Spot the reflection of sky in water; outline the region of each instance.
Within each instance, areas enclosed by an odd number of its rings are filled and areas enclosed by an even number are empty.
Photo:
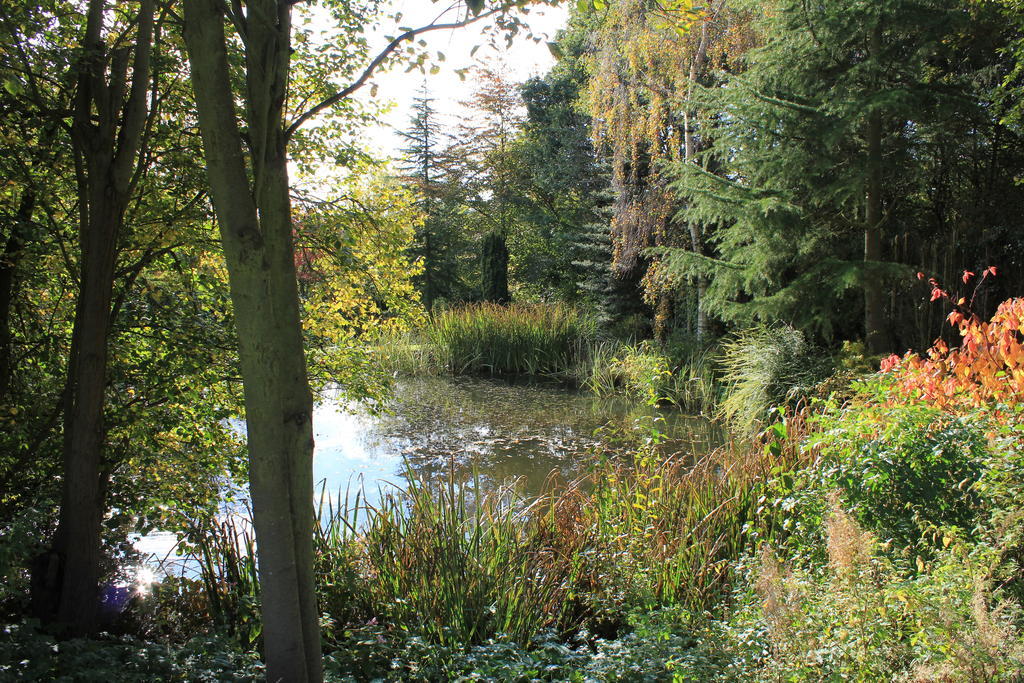
[[[614,400],[603,400],[555,385],[472,378],[420,378],[401,381],[385,415],[373,416],[355,406],[350,412],[336,402],[319,404],[314,414],[315,452],[313,476],[335,495],[347,487],[354,492],[360,480],[371,503],[380,481],[403,486],[407,467],[427,481],[447,480],[468,481],[477,476],[486,488],[518,481],[528,493],[538,493],[553,471],[565,481],[583,475],[591,460],[586,454],[597,441],[595,430],[608,423],[625,423],[649,411]],[[670,432],[692,434],[697,426],[693,421],[671,413],[666,427]]]
[[[419,378],[400,381],[387,413],[375,416],[359,406],[348,406],[328,398],[314,409],[313,424],[315,442],[314,463],[315,499],[319,501],[321,490],[335,501],[347,491],[350,502],[361,488],[366,504],[379,502],[381,488],[406,485],[407,467],[424,480],[438,483],[444,481],[468,482],[477,477],[484,491],[516,481],[527,494],[538,493],[552,472],[564,482],[584,475],[591,461],[587,451],[599,440],[594,431],[607,423],[624,425],[651,410],[576,392],[556,385],[473,378]],[[669,411],[664,429],[685,441],[673,449],[700,450],[708,439],[706,427],[699,421]],[[174,545],[174,535],[157,533],[144,537],[135,545],[140,550],[161,557]]]

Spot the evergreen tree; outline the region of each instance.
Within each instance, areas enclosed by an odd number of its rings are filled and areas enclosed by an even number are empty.
[[[979,25],[963,7],[925,0],[913,3],[896,0],[825,1],[811,5],[795,0],[783,0],[761,15],[759,28],[768,41],[748,56],[745,73],[728,78],[725,87],[704,90],[702,95],[719,113],[712,146],[696,163],[677,163],[675,189],[687,204],[679,218],[718,227],[713,238],[716,253],[703,256],[665,249],[670,272],[679,277],[710,277],[707,301],[716,314],[731,322],[787,320],[824,338],[863,335],[873,353],[888,349],[895,339],[890,300],[895,298],[887,283],[911,270],[894,264],[895,246],[910,237],[910,226],[923,220],[903,210],[913,199],[937,208],[936,198],[927,198],[925,177],[947,135],[964,135],[977,140],[989,134],[975,124],[986,120],[984,99],[972,90],[979,68],[965,65],[955,37]],[[843,326],[860,312],[862,326]]]
[[[408,130],[399,133],[409,144],[401,150],[400,169],[405,173],[403,180],[414,189],[417,199],[416,205],[423,215],[423,223],[417,230],[413,256],[421,260],[423,271],[414,281],[428,312],[438,299],[458,299],[462,290],[459,280],[458,255],[464,247],[459,228],[458,204],[452,190],[449,158],[443,145],[445,136],[433,105],[433,100],[425,84],[420,95],[413,99],[413,116]]]
[[[488,283],[509,282],[508,267],[524,250],[510,250],[508,243],[518,238],[520,200],[517,193],[520,159],[514,152],[517,134],[522,122],[522,102],[516,86],[495,69],[479,69],[477,90],[465,104],[469,114],[458,129],[459,143],[452,148],[461,167],[465,205],[472,217],[470,221],[481,238],[481,267],[505,268],[505,272],[481,275],[481,295],[488,301],[488,291],[501,293],[501,288],[491,289]],[[501,254],[508,254],[508,258],[490,258]]]
[[[690,334],[702,341],[710,332],[708,309],[702,303],[707,281],[699,274],[684,280],[665,277],[660,252],[647,247],[685,248],[700,256],[708,252],[705,223],[695,218],[675,222],[671,219],[679,204],[666,187],[665,161],[691,162],[710,140],[705,127],[713,111],[692,94],[699,85],[709,85],[714,67],[729,69],[752,42],[749,14],[722,0],[711,1],[701,11],[687,1],[621,0],[591,19],[593,39],[587,102],[596,124],[595,131],[610,156],[615,197],[612,225],[614,267],[625,278],[641,278],[645,298],[655,307],[655,336],[663,340],[675,323],[674,304],[682,298],[696,309]]]

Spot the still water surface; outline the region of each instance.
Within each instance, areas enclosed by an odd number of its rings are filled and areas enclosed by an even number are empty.
[[[568,481],[584,474],[593,460],[591,449],[604,437],[598,429],[618,430],[645,416],[661,417],[660,429],[672,438],[665,445],[666,451],[702,452],[716,437],[705,421],[672,411],[658,412],[617,399],[603,399],[556,384],[471,377],[432,377],[400,380],[386,411],[375,414],[362,407],[329,398],[315,408],[313,422],[315,441],[314,476],[319,488],[334,497],[361,490],[366,501],[372,504],[391,486],[406,487],[410,470],[425,481],[478,479],[484,490],[515,481],[527,495],[539,492],[550,475]],[[161,556],[174,546],[171,534],[151,534],[136,544],[141,551]]]

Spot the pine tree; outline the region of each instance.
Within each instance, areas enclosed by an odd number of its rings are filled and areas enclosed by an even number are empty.
[[[417,230],[413,256],[421,260],[423,271],[414,281],[428,312],[439,298],[449,300],[459,298],[461,293],[459,278],[458,256],[464,245],[459,233],[457,203],[454,199],[450,182],[449,157],[444,146],[445,135],[441,126],[428,89],[425,83],[420,94],[413,101],[413,113],[408,130],[399,133],[409,144],[401,150],[399,167],[404,173],[402,180],[413,188],[417,197],[417,207],[423,215],[423,223]]]

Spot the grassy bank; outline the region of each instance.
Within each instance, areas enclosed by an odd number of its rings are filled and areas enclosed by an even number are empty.
[[[566,378],[573,377],[576,370],[598,338],[596,322],[576,308],[562,304],[542,305],[500,305],[483,303],[448,309],[432,314],[422,327],[406,337],[392,340],[380,347],[379,361],[393,371],[409,375],[436,374],[519,374]]]
[[[409,680],[446,680],[467,676],[488,680],[665,680],[823,680],[1005,680],[1024,671],[1022,583],[1018,564],[1024,536],[1024,434],[1019,411],[983,407],[962,415],[894,397],[892,379],[874,379],[847,405],[828,404],[771,425],[753,445],[721,449],[694,464],[656,460],[638,445],[629,461],[602,461],[588,481],[562,486],[535,500],[522,500],[510,489],[484,494],[472,486],[418,482],[375,505],[323,501],[317,548],[327,665],[335,681],[379,677]],[[9,629],[0,641],[0,666],[27,676],[24,651],[51,658],[51,673],[93,657],[151,657],[155,641],[167,642],[163,662],[190,653],[192,666],[209,668],[222,661],[242,662],[257,676],[249,651],[260,643],[250,546],[242,533],[204,533],[206,580],[168,582],[140,603],[133,617],[145,641],[119,639],[65,647],[51,654],[24,628]],[[226,650],[196,654],[188,636],[204,629],[225,634],[199,646]],[[163,664],[167,671],[185,670],[179,662]]]
[[[508,305],[477,304],[444,310],[429,317],[421,328],[401,338],[389,340],[378,348],[377,360],[392,373],[409,376],[450,374],[529,375],[567,382],[600,396],[621,395],[635,402],[674,406],[690,413],[719,418],[737,433],[750,434],[763,427],[772,406],[791,406],[819,390],[819,384],[837,368],[847,371],[824,390],[839,388],[842,382],[872,367],[856,346],[845,346],[837,356],[808,344],[800,332],[786,325],[758,326],[732,335],[711,346],[682,342],[660,345],[650,341],[621,341],[605,335],[593,319],[575,307],[564,305]]]
[[[419,330],[379,345],[377,360],[392,373],[410,376],[447,374],[530,375],[570,383],[600,395],[622,394],[638,402],[674,404],[695,413],[711,413],[722,389],[716,380],[715,349],[702,349],[673,354],[649,342],[624,342],[606,336],[592,317],[577,308],[563,304],[511,305],[475,304],[441,311],[431,315]]]

